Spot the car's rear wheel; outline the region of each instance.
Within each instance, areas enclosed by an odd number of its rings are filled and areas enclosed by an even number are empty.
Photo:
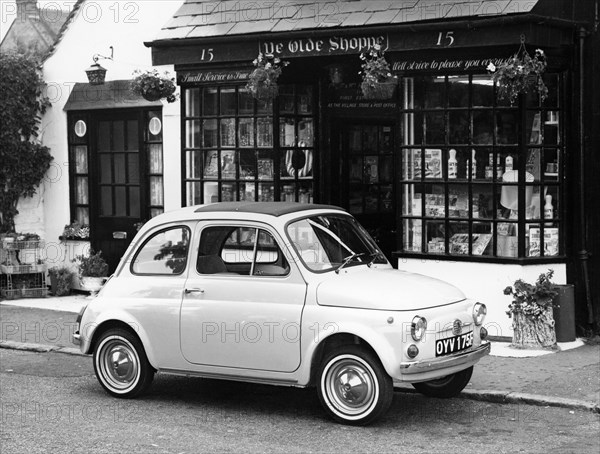
[[[97,379],[107,392],[116,397],[125,398],[135,397],[144,392],[152,382],[154,375],[154,370],[148,361],[142,344],[135,335],[123,329],[110,329],[103,333],[99,339],[93,356],[94,368]]]
[[[455,397],[466,387],[470,380],[473,372],[473,368],[472,366],[464,370],[435,380],[416,383],[411,384],[416,390],[425,395],[433,397],[446,398]]]
[[[319,368],[317,389],[320,402],[328,414],[335,420],[344,424],[359,425],[365,425],[380,417],[388,410],[393,398],[393,384],[377,357],[367,349],[354,345],[350,345],[337,348],[326,355]]]

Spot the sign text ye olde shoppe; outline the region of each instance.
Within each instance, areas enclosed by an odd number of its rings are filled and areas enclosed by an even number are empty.
[[[264,41],[259,43],[260,52],[268,54],[272,54],[283,57],[315,56],[349,54],[355,54],[365,51],[376,44],[380,44],[384,50],[388,47],[388,40],[387,36],[382,35],[372,36],[359,36],[355,37],[345,36],[337,36],[313,38],[306,38],[286,39],[278,41]]]

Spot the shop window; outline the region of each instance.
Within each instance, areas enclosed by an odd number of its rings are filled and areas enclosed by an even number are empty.
[[[280,96],[273,101],[256,101],[242,85],[234,86],[184,88],[184,127],[185,193],[184,197],[187,205],[191,205],[224,201],[298,201],[308,203],[313,202],[315,147],[315,119],[313,87],[301,85],[280,86]]]
[[[564,116],[559,101],[560,75],[548,75],[545,80],[551,93],[542,105],[534,95],[521,100],[523,107],[496,103],[495,88],[488,76],[464,75],[406,78],[402,80],[405,95],[402,106],[402,150],[401,191],[402,248],[404,253],[431,254],[453,256],[482,256],[505,259],[552,257],[564,255],[563,236],[564,231],[563,206],[563,173],[564,149],[561,120]]]

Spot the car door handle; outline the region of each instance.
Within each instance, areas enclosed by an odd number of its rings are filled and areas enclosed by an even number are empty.
[[[187,289],[186,287],[185,292],[185,294],[195,293],[199,293],[203,294],[204,293],[204,289],[197,288],[193,288]]]

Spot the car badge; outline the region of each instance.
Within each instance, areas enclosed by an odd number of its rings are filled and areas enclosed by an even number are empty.
[[[453,324],[453,329],[452,331],[454,335],[460,335],[462,331],[462,323],[460,320],[456,319]]]

